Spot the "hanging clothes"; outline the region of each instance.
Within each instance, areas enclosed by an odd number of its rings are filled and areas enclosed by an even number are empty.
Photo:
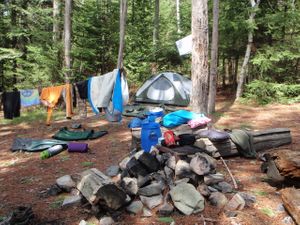
[[[28,89],[24,90],[20,90],[21,103],[21,107],[27,107],[37,105],[41,104],[40,103],[39,94],[38,89]]]
[[[71,88],[71,84],[67,84],[65,85],[55,86],[44,88],[42,90],[40,97],[42,103],[46,106],[47,106],[47,117],[46,124],[50,126],[50,122],[53,111],[53,109],[56,105],[61,95],[63,90],[65,89],[65,93],[66,111],[66,117],[70,119],[72,112],[72,103]]]
[[[20,115],[21,102],[20,97],[20,92],[18,91],[15,91],[11,92],[3,92],[2,99],[3,104],[4,118],[7,119],[12,119],[15,117],[19,117]]]
[[[79,95],[81,99],[88,99],[88,80],[84,80],[86,81],[82,81],[75,83],[75,84],[78,90]]]
[[[93,110],[96,114],[99,114],[99,109],[97,108],[104,108],[108,107],[111,100],[114,86],[118,71],[117,69],[114,70],[106,74],[99,76],[91,77],[88,82],[88,98],[91,106]]]

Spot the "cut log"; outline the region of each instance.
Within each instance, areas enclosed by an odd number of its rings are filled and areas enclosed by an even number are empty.
[[[125,204],[126,198],[126,194],[114,184],[110,178],[100,171],[94,168],[87,170],[82,173],[82,177],[80,181],[77,185],[77,188],[88,201],[90,204],[94,205],[98,204],[102,204],[110,208],[115,210],[119,208]]]
[[[286,145],[290,144],[292,142],[292,138],[289,129],[285,128],[276,128],[274,129],[269,129],[262,131],[254,131],[250,132],[253,137],[253,142],[255,151],[260,152],[258,151],[266,150],[279,147],[279,146]],[[206,138],[201,138],[196,141],[195,146],[205,149],[211,155],[216,158],[221,156],[223,157],[234,156],[239,155],[236,145],[229,139],[221,142],[217,142],[211,141]]]
[[[285,207],[293,218],[295,220],[296,224],[300,224],[300,189],[291,188],[287,188],[280,191],[282,200]]]
[[[274,161],[277,168],[282,176],[289,178],[300,178],[300,151],[285,150],[281,150],[271,154],[272,158]]]

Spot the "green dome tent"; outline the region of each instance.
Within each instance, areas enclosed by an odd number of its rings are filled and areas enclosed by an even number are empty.
[[[181,106],[186,106],[189,104],[190,98],[191,89],[192,85],[190,80],[177,73],[171,72],[164,72],[157,75],[153,76],[145,82],[137,92],[135,97],[135,101],[138,102],[153,103],[174,105]]]

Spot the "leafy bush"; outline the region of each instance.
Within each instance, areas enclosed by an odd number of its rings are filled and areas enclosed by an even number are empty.
[[[274,102],[285,103],[290,104],[296,102],[300,102],[300,85],[298,84],[282,84],[266,82],[267,81],[254,80],[254,81],[247,85],[245,91],[244,96],[246,100],[254,100],[258,103],[263,105]]]

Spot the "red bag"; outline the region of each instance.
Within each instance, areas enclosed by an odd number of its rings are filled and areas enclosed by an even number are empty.
[[[177,138],[173,131],[169,130],[167,131],[165,131],[163,137],[164,135],[164,139],[166,146],[169,146],[167,147],[177,145],[178,137]]]

